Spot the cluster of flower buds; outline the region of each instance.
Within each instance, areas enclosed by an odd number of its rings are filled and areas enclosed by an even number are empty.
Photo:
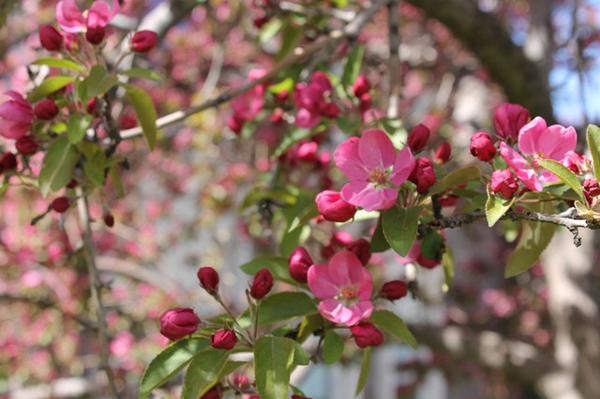
[[[322,117],[334,119],[340,114],[340,108],[331,98],[333,86],[327,74],[321,71],[317,71],[312,74],[308,83],[298,83],[295,88],[293,96],[294,102],[298,109],[296,114],[295,121],[296,126],[303,128],[311,128],[316,126]]]

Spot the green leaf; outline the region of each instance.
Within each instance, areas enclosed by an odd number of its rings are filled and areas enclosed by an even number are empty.
[[[557,176],[557,177],[574,191],[582,201],[585,201],[585,197],[584,197],[581,183],[578,178],[571,170],[560,163],[554,160],[542,159],[537,162],[541,167],[551,172]]]
[[[95,186],[100,187],[104,186],[105,175],[106,161],[106,157],[103,151],[98,151],[93,157],[87,160],[84,164],[84,172],[86,175]]]
[[[278,18],[273,18],[263,26],[259,34],[259,43],[264,44],[274,37],[281,29],[283,25],[282,20]]]
[[[333,364],[338,362],[341,357],[343,353],[344,347],[344,342],[342,338],[336,333],[332,330],[328,330],[325,334],[323,342],[323,359],[326,364]]]
[[[351,87],[358,76],[361,68],[364,51],[364,46],[360,45],[355,45],[352,49],[349,54],[343,71],[341,83],[346,88]]]
[[[374,253],[383,252],[390,249],[390,245],[386,239],[384,235],[382,224],[382,220],[380,216],[376,228],[371,239],[371,251]]]
[[[485,208],[486,219],[489,227],[494,226],[504,215],[511,207],[515,200],[514,196],[511,200],[507,200],[501,197],[495,195],[488,190],[486,203]]]
[[[440,233],[434,230],[427,233],[422,240],[421,245],[421,253],[424,258],[432,260],[441,260],[444,250],[445,246],[445,242],[443,238]]]
[[[45,196],[51,191],[57,191],[67,185],[72,178],[74,168],[80,157],[79,153],[66,137],[59,137],[50,145],[44,159],[42,168],[39,177],[39,185],[43,196]]]
[[[316,313],[317,314],[312,314],[305,317],[301,323],[298,329],[296,340],[299,342],[304,342],[312,333],[321,328],[323,328],[324,321],[320,314]]]
[[[281,60],[291,53],[294,49],[299,43],[303,35],[304,31],[301,27],[297,26],[290,18],[284,24],[281,32],[282,34],[282,39],[280,48],[276,58],[277,61]]]
[[[591,154],[593,163],[593,167],[594,175],[597,180],[600,180],[600,127],[590,124],[587,129],[586,134],[587,144]]]
[[[157,116],[155,108],[151,98],[144,90],[138,87],[130,85],[126,85],[126,90],[128,99],[134,107],[138,121],[143,131],[144,137],[150,149],[154,149],[157,138],[157,129],[156,122]]]
[[[363,350],[363,356],[361,364],[361,368],[355,392],[355,396],[358,396],[362,391],[367,383],[370,370],[371,366],[372,347],[368,347]]]
[[[110,168],[110,176],[112,184],[114,187],[117,197],[118,198],[122,198],[124,195],[125,191],[123,182],[121,176],[120,171],[120,167],[117,163]]]
[[[126,76],[132,78],[136,78],[147,79],[155,81],[161,81],[165,79],[162,75],[155,71],[143,68],[139,68],[135,67],[124,71],[119,71],[118,74]]]
[[[154,389],[164,384],[170,379],[189,362],[195,354],[209,346],[209,342],[207,338],[191,337],[179,340],[171,344],[152,360],[146,369],[140,383],[140,398],[147,398]]]
[[[50,67],[66,69],[71,70],[77,72],[81,72],[85,71],[85,67],[74,61],[66,59],[55,58],[49,57],[45,57],[37,60],[32,63],[34,65],[46,65]]]
[[[294,364],[297,365],[308,365],[310,362],[310,357],[301,344],[295,341],[294,358]]]
[[[288,397],[290,375],[293,367],[295,348],[295,341],[284,337],[264,336],[256,341],[254,352],[255,373],[256,385],[258,391],[262,399],[287,399]]]
[[[373,313],[370,319],[375,325],[386,332],[399,338],[414,349],[417,349],[418,344],[415,338],[402,319],[392,312],[387,310],[378,310]]]
[[[75,114],[71,114],[67,123],[67,136],[69,140],[72,144],[76,144],[80,142],[84,137],[86,131],[90,125],[92,117],[88,115]]]
[[[472,165],[467,167],[461,168],[449,173],[432,186],[429,191],[430,195],[433,195],[441,193],[449,189],[455,188],[470,181],[477,180],[480,178],[480,169],[476,166]]]
[[[39,86],[29,93],[27,97],[28,101],[33,103],[38,101],[61,89],[76,80],[74,76],[54,76],[46,79],[42,82]]]
[[[262,300],[259,306],[259,310],[258,325],[266,325],[289,320],[293,318],[307,316],[307,315],[317,313],[317,309],[311,298],[306,294],[302,292],[279,292],[271,295]]]
[[[94,65],[91,70],[88,77],[82,82],[85,93],[83,96],[82,101],[86,101],[94,97],[102,95],[108,91],[118,83],[118,81],[114,75],[108,73],[108,71],[103,67],[99,65]],[[82,89],[81,89],[79,94],[83,94]]]
[[[454,277],[454,260],[452,251],[450,247],[446,245],[444,253],[442,257],[442,263],[444,274],[446,287],[450,287],[453,281]]]
[[[186,373],[182,392],[181,399],[197,399],[201,397],[215,385],[219,380],[221,373],[225,366],[229,356],[229,351],[210,348],[208,348],[194,355]]]
[[[407,208],[402,208],[395,206],[385,211],[382,215],[382,223],[383,233],[387,241],[393,250],[402,256],[406,256],[410,249],[416,237],[418,221],[421,209],[419,207]]]
[[[283,281],[292,284],[296,284],[296,281],[291,278],[289,274],[288,259],[283,257],[261,257],[255,259],[240,266],[241,270],[250,275],[256,274],[260,269],[265,268],[269,269],[276,280]]]
[[[553,236],[555,230],[555,226],[549,223],[533,222],[523,222],[521,234],[516,247],[509,257],[505,271],[505,277],[512,277],[528,270],[539,258],[541,254],[550,242]]]

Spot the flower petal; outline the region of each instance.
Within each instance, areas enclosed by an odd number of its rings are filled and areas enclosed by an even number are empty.
[[[396,189],[388,188],[383,188],[377,189],[366,181],[352,181],[343,186],[341,193],[343,199],[353,205],[361,207],[368,211],[388,209],[394,205],[396,201],[398,193]]]
[[[338,145],[334,153],[334,161],[337,167],[351,180],[368,180],[368,172],[360,159],[358,150],[359,140],[357,137],[351,137]]]
[[[379,129],[370,129],[365,131],[359,141],[358,150],[361,160],[367,168],[372,169],[377,168],[381,168],[385,169],[394,165],[396,158],[396,150],[387,134],[383,131]]]
[[[412,172],[415,166],[416,162],[411,151],[409,147],[406,147],[398,153],[394,166],[393,172],[390,177],[390,179],[395,185],[399,185],[406,181]]]
[[[339,292],[339,288],[332,280],[329,274],[329,267],[325,264],[317,264],[310,267],[307,275],[308,285],[312,293],[319,299],[326,299],[335,297]]]

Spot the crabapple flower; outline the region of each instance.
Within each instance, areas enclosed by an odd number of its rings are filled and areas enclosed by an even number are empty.
[[[494,124],[497,135],[504,140],[515,142],[518,138],[519,132],[522,127],[526,125],[530,118],[529,110],[518,104],[504,103],[496,108],[494,114]]]
[[[398,152],[385,132],[377,128],[364,131],[361,138],[353,137],[340,144],[336,149],[334,155],[335,163],[350,180],[342,189],[341,193],[344,200],[353,205],[361,207],[368,211],[388,209],[394,205],[398,196],[397,187],[406,181],[415,166],[415,161],[410,149],[407,147]]]
[[[369,241],[363,238],[353,241],[346,246],[346,249],[354,253],[364,266],[366,266],[371,258],[372,255],[371,250],[371,245]]]
[[[294,249],[290,255],[288,260],[289,272],[292,278],[299,282],[303,283],[307,282],[307,274],[310,267],[314,263],[310,255],[306,249],[303,246],[299,246]]]
[[[371,300],[372,288],[372,277],[368,270],[364,268],[355,254],[349,251],[341,251],[334,255],[327,264],[316,264],[310,267],[308,274],[308,285],[313,294],[320,300],[318,309],[323,317],[335,323],[350,326],[356,325],[362,320],[369,318],[373,311],[373,305]]]
[[[58,51],[62,49],[64,40],[63,36],[53,26],[49,25],[42,25],[39,30],[39,37],[42,47],[49,51]]]
[[[450,145],[447,141],[444,141],[437,147],[434,153],[434,157],[433,157],[436,162],[440,164],[445,164],[450,158],[452,153],[452,149]]]
[[[315,126],[319,123],[321,116],[329,118],[336,118],[340,112],[339,107],[329,99],[332,90],[332,86],[328,76],[323,71],[317,71],[312,74],[308,83],[300,83],[296,85],[293,96],[295,104],[298,108],[296,115],[295,122],[296,126],[303,128],[311,128]]]
[[[470,151],[472,155],[476,157],[480,160],[486,162],[491,161],[496,155],[496,149],[493,142],[491,138],[488,133],[482,132],[478,132],[471,137],[470,144]]]
[[[521,129],[519,134],[518,145],[521,154],[504,142],[500,143],[500,155],[528,189],[534,191],[542,191],[544,182],[556,181],[556,177],[551,172],[543,170],[537,175],[537,159],[551,159],[564,163],[569,154],[575,150],[577,139],[577,134],[574,128],[557,125],[548,126],[543,118],[536,117]]]
[[[271,273],[268,269],[264,268],[256,273],[252,282],[250,290],[250,295],[255,299],[260,300],[269,293],[273,286],[273,278]]]
[[[399,299],[407,295],[408,291],[408,286],[406,282],[399,280],[394,280],[387,282],[381,287],[380,294],[381,297],[392,301]]]
[[[209,266],[205,266],[198,269],[197,274],[198,279],[201,285],[209,294],[213,295],[217,294],[218,290],[219,279],[219,275],[215,269]]]
[[[593,198],[599,196],[600,194],[600,185],[596,179],[592,178],[587,178],[589,179],[585,179],[582,185],[583,187],[583,191],[586,199],[590,205],[592,204],[593,200]]]
[[[231,106],[233,113],[228,120],[227,124],[230,129],[237,134],[240,133],[245,123],[253,120],[261,111],[264,105],[264,96],[266,89],[266,84],[258,84],[253,88],[238,96],[231,101]],[[251,80],[257,80],[266,75],[266,70],[262,69],[254,69],[249,72],[248,79]]]
[[[135,52],[142,53],[147,52],[156,46],[158,40],[158,36],[156,32],[151,31],[147,30],[143,30],[135,33],[131,40],[130,45],[131,49]]]
[[[407,140],[407,144],[415,154],[421,151],[426,147],[430,137],[430,129],[423,124],[419,124],[413,128],[408,136]]]
[[[75,0],[62,0],[57,3],[56,10],[56,18],[62,30],[69,33],[76,33],[83,32],[89,29],[94,30],[103,30],[120,10],[119,0],[113,0],[111,5],[105,1],[101,0],[95,1],[88,10],[81,12]]]
[[[425,157],[420,157],[415,161],[415,166],[413,170],[408,179],[412,182],[417,186],[417,192],[421,194],[426,193],[431,186],[436,183],[436,178],[435,171],[433,167],[433,164],[429,158]]]
[[[31,128],[34,115],[33,109],[30,103],[20,94],[14,91],[9,91],[5,94],[11,99],[0,105],[0,135],[9,139],[18,139],[26,135]]]
[[[220,349],[230,350],[237,344],[238,340],[234,331],[230,329],[220,329],[215,332],[211,337],[211,345],[213,348]]]

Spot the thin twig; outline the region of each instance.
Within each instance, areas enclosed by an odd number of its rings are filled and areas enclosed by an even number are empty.
[[[335,30],[329,33],[327,36],[308,45],[303,49],[297,48],[294,53],[287,57],[278,64],[270,71],[260,79],[250,80],[238,87],[227,90],[216,97],[197,105],[184,110],[177,111],[159,118],[156,122],[158,129],[163,128],[174,124],[180,122],[193,115],[204,111],[208,109],[217,107],[250,90],[256,86],[272,80],[282,71],[290,66],[295,65],[305,60],[325,48],[336,44],[343,40],[351,40],[355,39],[367,23],[386,2],[388,0],[377,0],[367,9],[360,13],[349,23],[341,30]],[[122,139],[131,139],[142,135],[143,133],[141,126],[121,131],[120,135]]]
[[[95,254],[88,201],[80,186],[77,190],[78,201],[77,201],[81,225],[83,232],[83,242],[86,261],[90,282],[92,301],[95,303],[98,328],[98,337],[100,345],[100,363],[101,367],[105,372],[107,377],[110,393],[113,398],[118,399],[119,395],[117,390],[113,373],[109,361],[108,335],[105,314],[105,309],[102,301],[101,292],[101,282],[99,278],[99,273],[96,264]]]

